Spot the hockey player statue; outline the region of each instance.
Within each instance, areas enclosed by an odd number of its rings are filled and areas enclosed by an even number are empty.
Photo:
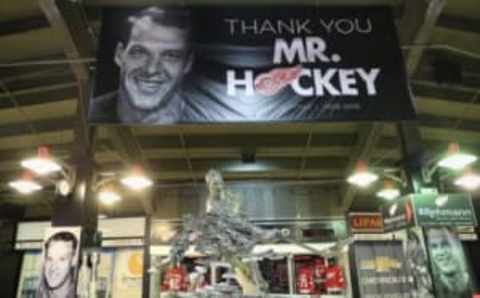
[[[171,241],[172,246],[168,260],[170,264],[180,264],[190,246],[195,246],[196,251],[208,257],[213,261],[229,263],[231,271],[240,286],[243,295],[257,295],[267,291],[268,286],[262,277],[258,265],[257,258],[253,253],[254,246],[261,243],[271,243],[283,239],[282,232],[276,229],[272,230],[264,230],[248,221],[246,215],[240,212],[239,203],[232,194],[225,189],[223,178],[220,172],[216,170],[209,170],[205,178],[209,192],[206,203],[206,214],[196,217],[190,215],[184,216],[182,228]]]

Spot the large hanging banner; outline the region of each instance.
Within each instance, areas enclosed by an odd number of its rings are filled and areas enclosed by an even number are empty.
[[[411,285],[409,278],[401,241],[363,241],[353,243],[354,280],[356,280],[354,297],[366,298],[377,297],[411,298]]]
[[[319,121],[402,120],[414,119],[415,114],[407,84],[402,55],[399,46],[392,14],[389,7],[327,7],[295,5],[249,6],[206,5],[186,8],[148,7],[139,9],[105,8],[97,62],[95,87],[90,104],[89,121],[94,124],[110,124],[114,123],[159,125],[177,123],[211,123]]]
[[[43,244],[41,271],[40,278],[35,298],[46,298],[53,297],[72,298],[76,298],[76,285],[77,281],[81,231],[81,227],[53,227],[47,229]]]
[[[474,297],[474,294],[478,295],[474,277],[464,252],[463,247],[457,235],[451,229],[444,227],[432,227],[425,230],[432,271],[435,290],[437,298],[455,298]]]

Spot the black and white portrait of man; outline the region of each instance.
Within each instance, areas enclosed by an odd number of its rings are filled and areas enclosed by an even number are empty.
[[[149,7],[125,16],[124,21],[126,25],[123,34],[114,43],[113,57],[114,63],[119,70],[118,89],[114,91],[94,97],[90,105],[90,121],[100,123],[151,124],[168,124],[180,121],[184,104],[180,89],[184,78],[190,71],[193,59],[190,40],[191,30],[189,10],[177,7]]]
[[[36,298],[74,298],[76,293],[75,289],[77,272],[78,255],[80,234],[80,228],[52,228],[47,232],[47,236],[44,242],[43,251],[43,262],[41,268],[41,274],[40,283],[37,290]]]
[[[90,65],[95,84],[90,102],[88,120],[91,125],[113,124],[158,126],[175,124],[340,121],[414,119],[414,111],[403,68],[402,54],[395,36],[395,26],[388,8],[369,9],[359,8],[320,8],[314,5],[277,5],[273,6],[216,4],[188,5],[182,0],[166,5],[142,7],[128,6],[113,6],[102,8],[101,31],[96,62]]]

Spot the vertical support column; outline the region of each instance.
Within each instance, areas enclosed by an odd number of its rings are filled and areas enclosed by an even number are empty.
[[[97,226],[97,204],[94,197],[95,171],[95,166],[93,148],[95,132],[94,128],[89,127],[86,122],[89,83],[86,79],[79,82],[79,99],[77,109],[77,115],[74,126],[74,140],[72,145],[70,162],[73,179],[72,192],[68,197],[60,197],[56,198],[54,212],[52,219],[52,226],[70,226],[79,225],[83,227],[86,235],[91,236],[95,233]]]
[[[144,243],[143,266],[143,270],[144,274],[143,278],[142,295],[143,298],[148,298],[153,294],[150,293],[151,287],[150,288],[151,277],[150,273],[151,261],[150,247],[151,225],[151,216],[146,216],[145,228]]]
[[[290,295],[294,295],[295,293],[295,272],[294,259],[292,254],[289,254],[287,257],[287,261],[288,277],[289,289],[289,293]]]
[[[404,160],[404,167],[407,178],[408,193],[420,193],[422,187],[433,187],[430,181],[425,181],[423,173],[426,168],[427,163],[422,145],[420,132],[416,123],[414,122],[401,122],[397,124],[398,133],[401,139],[402,148]],[[428,249],[426,247],[426,251],[428,263],[428,270],[431,277],[432,275],[432,269],[430,265],[430,257]],[[420,228],[422,238],[426,246],[425,230],[424,228]],[[435,290],[435,284],[433,286]]]
[[[404,13],[400,23],[400,28],[399,37],[401,44],[423,44],[428,42],[432,35],[436,23],[446,3],[446,0],[432,0],[426,1],[406,0],[404,4]],[[422,186],[426,184],[422,175],[422,170],[425,165],[424,153],[422,148],[420,133],[416,122],[408,122],[404,121],[397,123],[397,128],[401,139],[403,155],[405,162],[405,168],[407,175],[409,192],[418,192]],[[413,77],[419,65],[424,49],[420,47],[409,51],[406,57],[406,70],[408,77]]]
[[[78,94],[77,116],[74,126],[74,142],[72,147],[70,164],[72,168],[73,178],[73,193],[66,198],[58,197],[56,199],[52,221],[53,226],[68,225],[81,225],[87,233],[86,235],[90,235],[95,232],[97,223],[97,207],[93,195],[94,173],[93,146],[94,129],[88,126],[86,118],[90,93],[90,72],[88,65],[80,63],[72,63],[71,68],[77,82]],[[39,0],[39,5],[55,33],[62,38],[64,51],[67,58],[75,59],[94,56],[95,51],[95,43],[89,30],[89,25],[86,21],[82,5],[79,1],[43,0]]]
[[[426,160],[421,141],[421,136],[416,122],[408,122],[405,121],[397,123],[397,128],[401,141],[402,151],[404,159],[404,167],[407,177],[407,185],[409,193],[418,193],[422,187],[429,186],[423,177],[423,171],[426,164]]]

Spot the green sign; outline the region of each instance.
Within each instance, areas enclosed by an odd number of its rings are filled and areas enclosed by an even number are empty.
[[[382,213],[384,224],[384,231],[389,232],[404,229],[412,226],[415,224],[414,220],[414,216],[413,207],[411,201],[411,195],[406,195],[393,202],[390,202],[382,206]]]
[[[470,195],[466,194],[416,194],[411,196],[415,214],[416,224],[420,226],[476,226],[477,223]]]

